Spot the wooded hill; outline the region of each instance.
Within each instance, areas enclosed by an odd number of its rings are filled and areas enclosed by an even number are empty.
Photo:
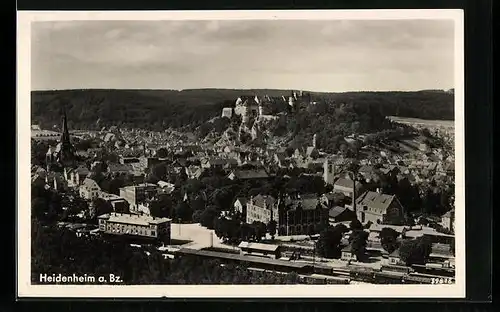
[[[219,89],[159,90],[111,90],[90,89],[80,90],[33,91],[31,101],[32,123],[47,128],[60,124],[61,110],[61,102],[65,103],[70,128],[77,129],[99,129],[105,126],[117,125],[157,130],[161,130],[170,127],[177,128],[187,126],[194,128],[206,121],[216,116],[220,116],[223,107],[233,106],[237,97],[243,95],[252,95],[276,97],[287,96],[291,95],[291,90],[271,90],[265,89],[253,90]],[[433,91],[401,92],[367,92],[323,93],[311,92],[312,100],[319,102],[352,103],[359,107],[365,104],[370,104],[379,108],[382,115],[388,115],[429,119],[435,119],[454,120],[454,97],[453,93],[431,90]]]

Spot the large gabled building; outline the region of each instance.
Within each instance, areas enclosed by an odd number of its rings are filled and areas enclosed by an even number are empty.
[[[379,192],[367,191],[356,199],[356,208],[355,210],[358,220],[363,223],[369,222],[382,224],[399,225],[404,224],[405,219],[404,208],[396,196],[397,195],[390,195]],[[350,208],[354,210],[353,206],[348,208]]]
[[[163,243],[169,243],[171,236],[171,219],[165,218],[158,218],[150,216],[121,213],[112,213],[99,216],[99,230],[103,233],[110,235],[120,235],[154,239]]]

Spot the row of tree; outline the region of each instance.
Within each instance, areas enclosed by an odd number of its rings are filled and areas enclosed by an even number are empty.
[[[357,257],[358,261],[363,261],[367,259],[366,247],[369,234],[363,228],[363,226],[356,220],[351,223],[349,228],[342,224],[339,224],[334,227],[330,226],[321,232],[318,240],[316,243],[316,252],[321,256],[327,258],[340,258],[342,248],[345,247],[342,241],[346,233],[350,232],[348,243],[351,248],[351,252]],[[379,235],[382,248],[390,254],[399,249],[400,259],[408,266],[415,264],[425,264],[431,252],[432,242],[428,236],[424,236],[414,239],[406,239],[404,232],[400,234],[392,228],[383,228]]]
[[[61,101],[65,102],[70,128],[99,129],[104,126],[119,125],[135,128],[162,130],[171,127],[181,127],[188,126],[194,129],[213,117],[219,116],[223,107],[232,107],[237,97],[249,92],[248,90],[201,90],[84,90],[36,91],[32,92],[32,120],[47,129],[60,124]],[[337,114],[346,121],[341,128],[363,132],[377,126],[364,120],[369,120],[371,115],[377,114],[430,119],[443,119],[454,120],[454,97],[452,93],[420,91],[422,92],[358,92],[336,93],[313,93],[313,99],[318,104],[310,106],[314,118],[325,112],[325,104],[346,103],[356,103],[355,112],[361,116],[358,126],[351,118],[349,110]],[[280,97],[290,93],[285,90],[252,90],[256,94]],[[276,100],[269,105],[272,113],[287,111],[288,107],[284,101]],[[322,121],[333,121],[321,118],[319,124],[328,125]]]

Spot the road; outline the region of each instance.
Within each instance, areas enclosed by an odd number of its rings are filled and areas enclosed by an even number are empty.
[[[210,230],[204,227],[199,224],[185,224],[171,223],[171,239],[176,240],[190,241],[192,242],[182,245],[182,247],[187,247],[198,250],[205,248],[211,247],[231,249],[235,249],[235,247],[221,243],[220,239],[216,236],[214,230]]]

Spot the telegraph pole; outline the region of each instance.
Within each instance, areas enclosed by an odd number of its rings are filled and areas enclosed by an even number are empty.
[[[313,269],[314,271],[315,263],[316,249],[316,243],[314,243],[313,256]]]
[[[352,196],[352,205],[354,213],[355,213],[356,219],[358,218],[357,215],[356,198],[356,175],[354,171],[351,170],[347,171],[351,174],[352,174],[353,187]]]

